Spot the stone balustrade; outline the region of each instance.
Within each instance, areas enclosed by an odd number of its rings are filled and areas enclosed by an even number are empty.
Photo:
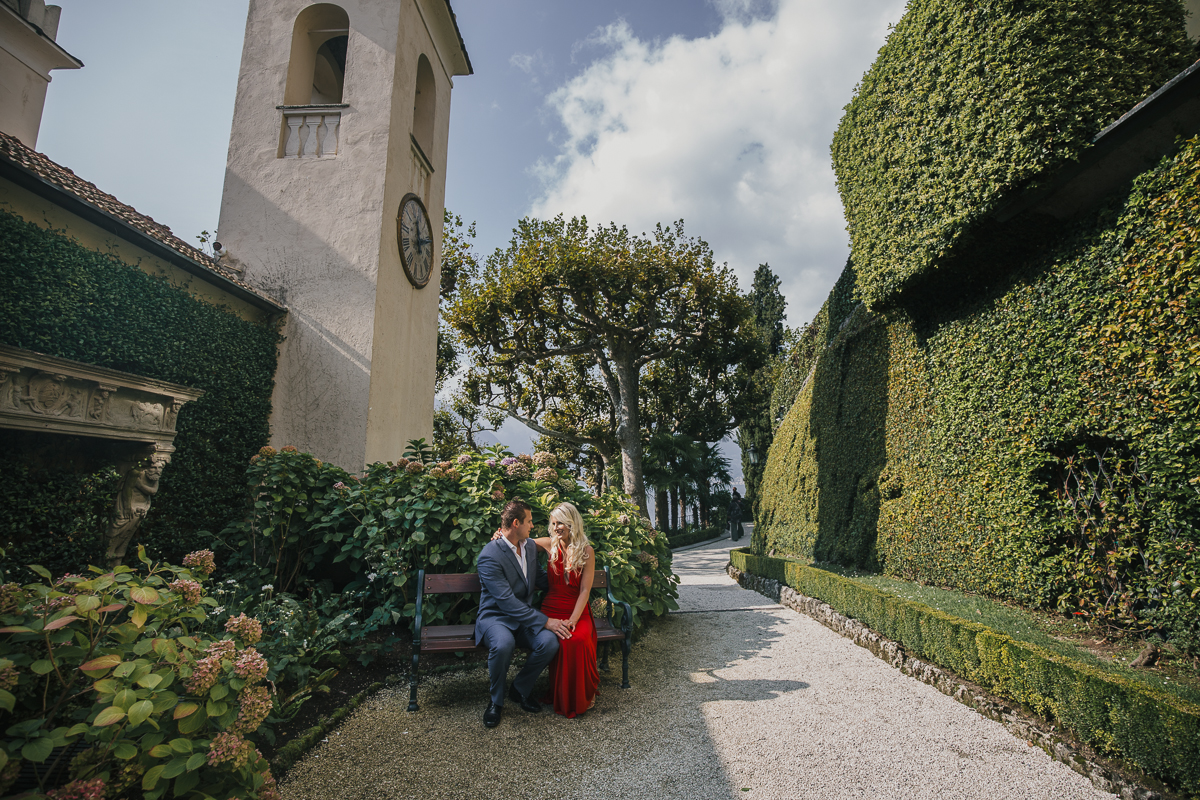
[[[336,156],[339,150],[339,138],[342,114],[348,104],[325,104],[298,106],[285,105],[276,107],[283,113],[283,121],[281,154],[283,158],[315,158]]]

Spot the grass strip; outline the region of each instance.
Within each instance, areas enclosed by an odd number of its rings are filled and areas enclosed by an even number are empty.
[[[996,695],[1016,701],[1041,716],[1055,720],[1082,741],[1105,755],[1121,759],[1148,775],[1194,797],[1200,797],[1200,707],[1181,698],[996,631],[988,627],[795,560],[756,556],[743,549],[730,551],[732,565],[745,572],[777,580],[804,595],[820,599],[844,615],[857,619],[878,633],[902,644],[913,655],[948,669]]]

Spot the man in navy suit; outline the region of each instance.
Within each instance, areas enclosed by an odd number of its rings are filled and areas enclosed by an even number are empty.
[[[536,543],[528,540],[532,525],[531,508],[521,500],[512,500],[501,513],[502,535],[485,546],[477,560],[477,570],[482,588],[475,630],[476,644],[485,643],[489,650],[490,701],[483,719],[485,727],[492,728],[498,725],[504,703],[508,669],[514,649],[518,644],[531,651],[528,660],[513,682],[507,696],[528,712],[539,713],[542,706],[529,696],[539,675],[558,652],[560,638],[569,638],[570,632],[565,620],[550,619],[532,606],[535,590],[547,587],[547,577],[538,563]]]

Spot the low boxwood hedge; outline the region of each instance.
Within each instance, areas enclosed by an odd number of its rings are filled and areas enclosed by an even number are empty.
[[[716,527],[711,527],[686,533],[668,534],[668,543],[670,548],[674,549],[717,538],[725,534],[727,531]]]
[[[752,555],[746,548],[730,551],[731,564],[745,572],[774,579],[802,594],[822,600],[841,613],[859,620],[880,634],[900,643],[912,654],[943,667],[1001,697],[1011,699],[1058,723],[1102,754],[1123,760],[1154,778],[1193,796],[1200,795],[1200,706],[1001,634],[983,625],[961,619],[916,602],[903,599],[795,560]]]

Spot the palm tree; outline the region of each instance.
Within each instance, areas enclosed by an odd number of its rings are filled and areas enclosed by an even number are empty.
[[[698,443],[695,470],[692,476],[698,495],[700,524],[705,527],[709,526],[710,514],[710,499],[714,482],[717,486],[726,485],[731,481],[730,460],[721,453],[717,444]]]

